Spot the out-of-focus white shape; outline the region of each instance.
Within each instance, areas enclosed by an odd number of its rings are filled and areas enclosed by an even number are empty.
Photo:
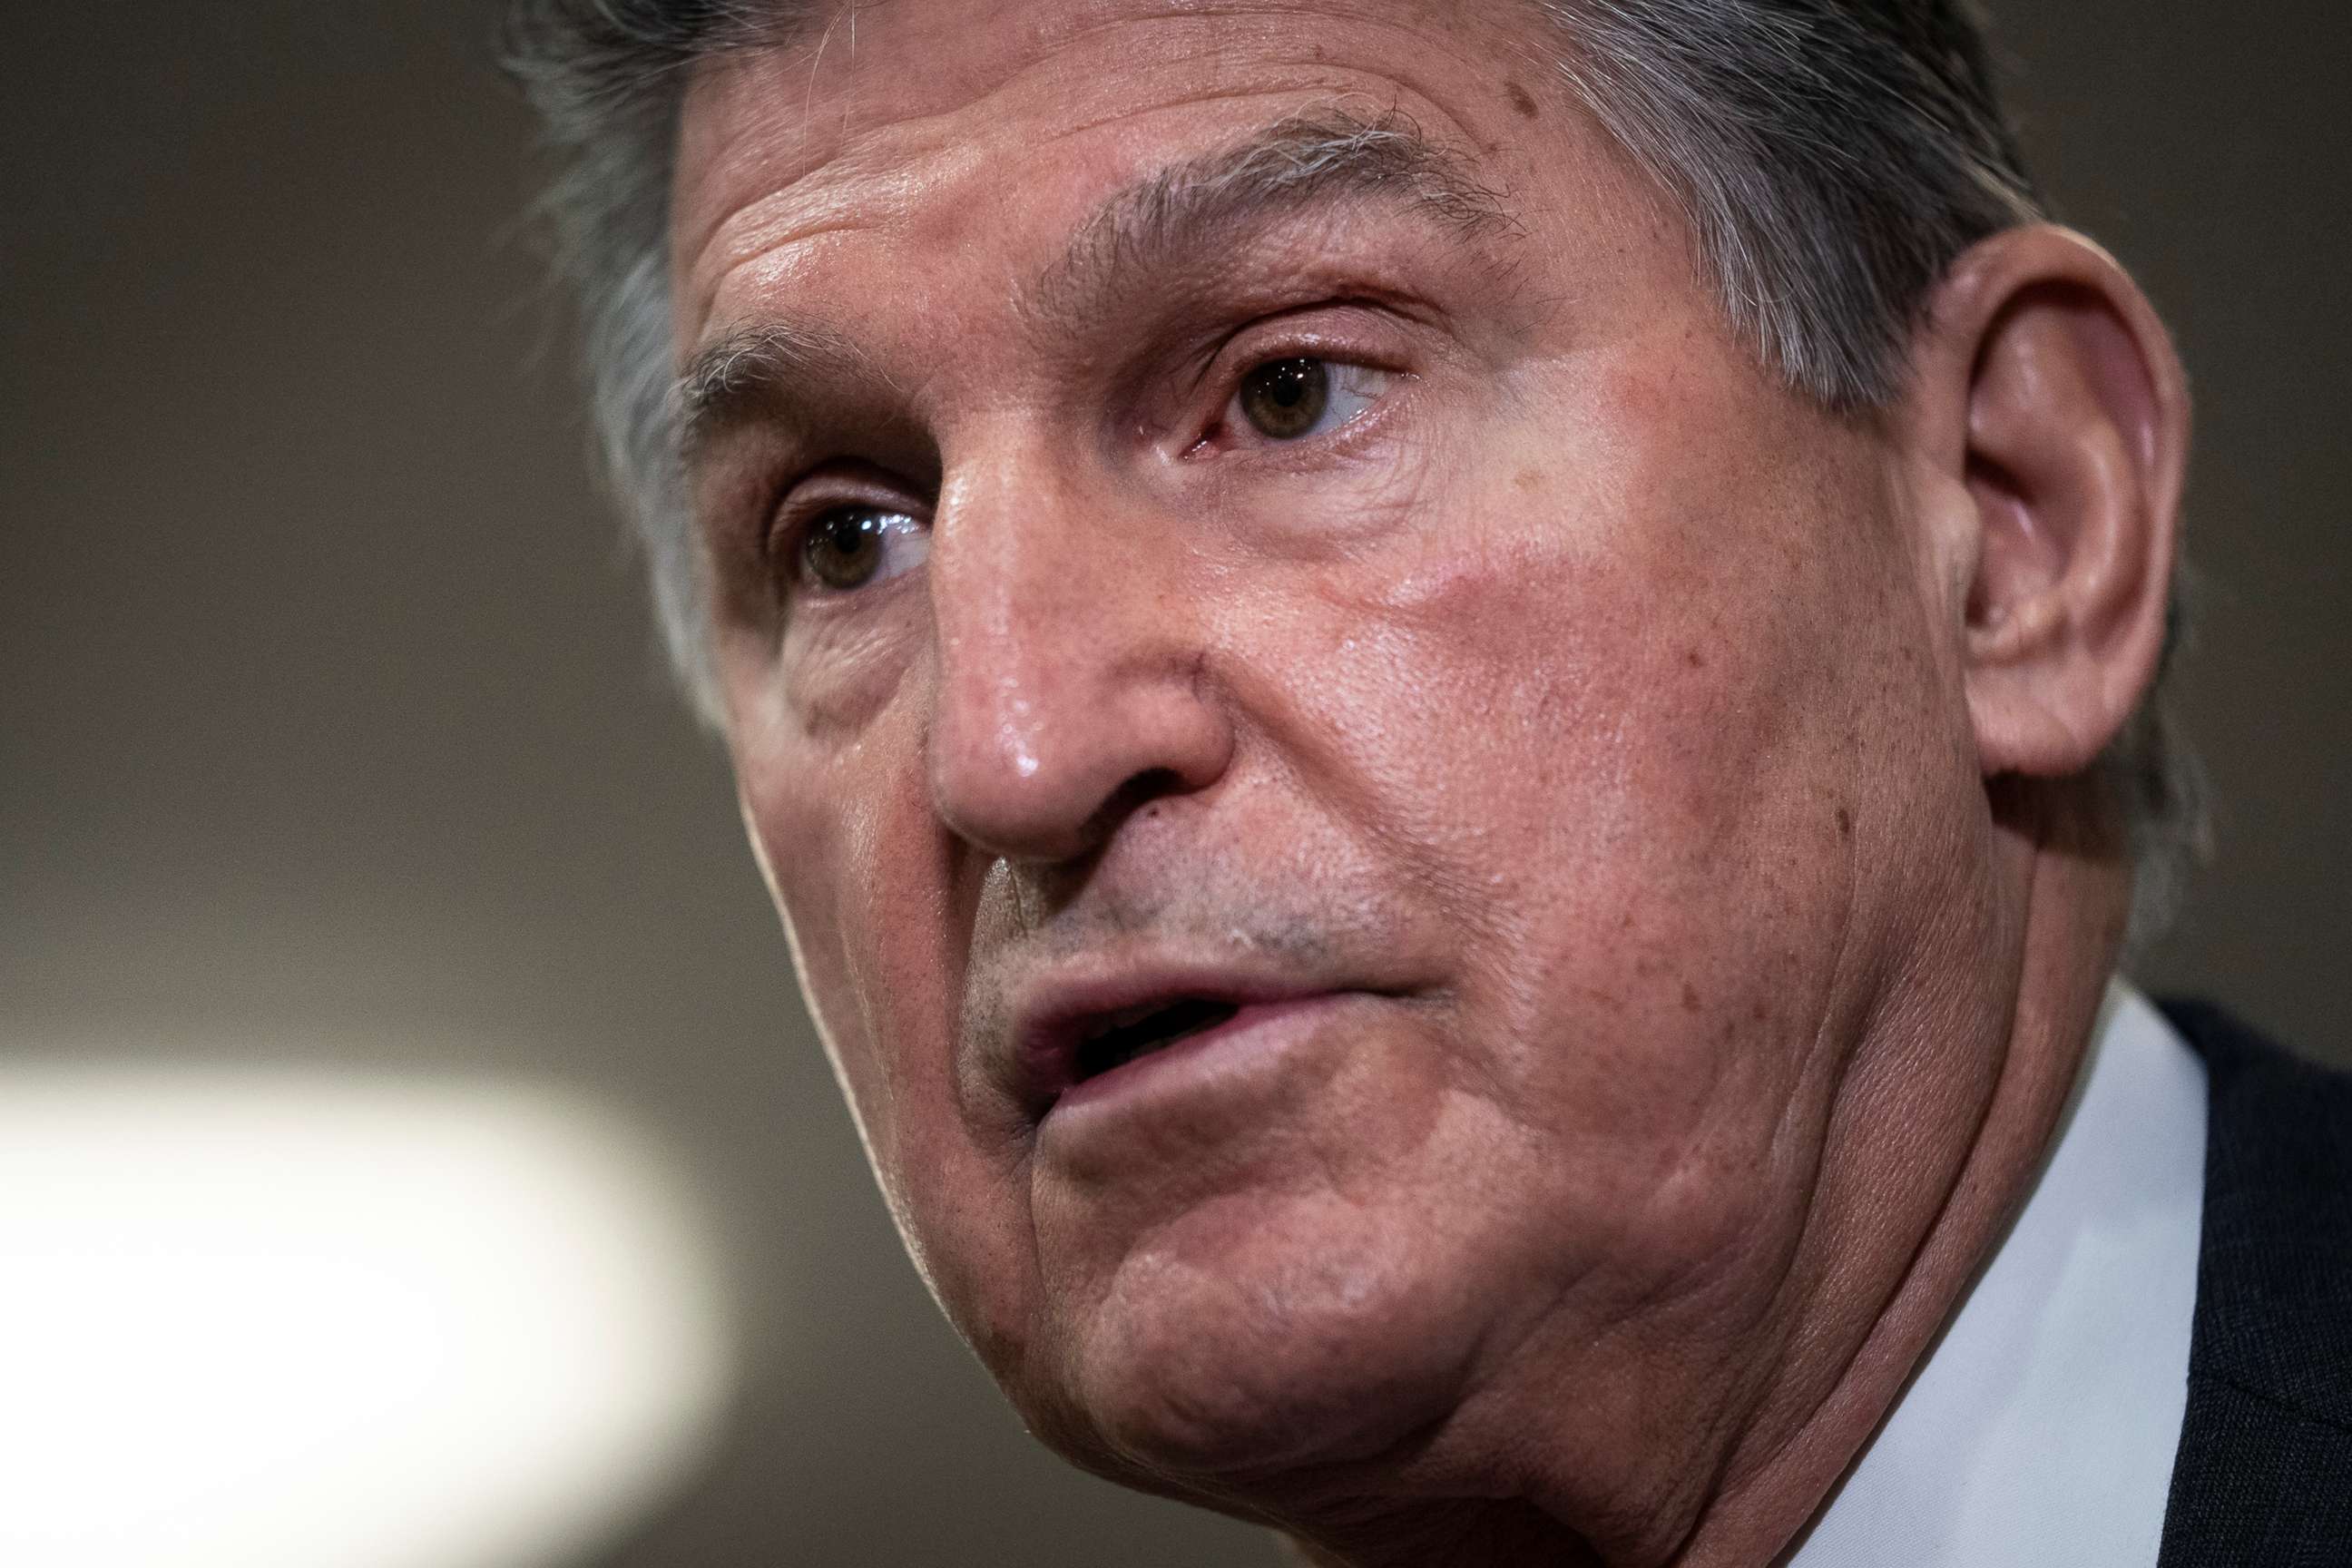
[[[657,1498],[705,1453],[732,1378],[732,1352],[718,1276],[675,1179],[623,1121],[561,1091],[502,1085],[252,1073],[101,1071],[0,1061],[0,1563],[46,1568],[522,1568],[571,1560]]]

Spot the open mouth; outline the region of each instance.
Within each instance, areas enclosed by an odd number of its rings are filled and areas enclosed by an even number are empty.
[[[1241,1010],[1238,1004],[1204,997],[1184,997],[1169,1002],[1144,1005],[1106,1015],[1087,1026],[1080,1037],[1074,1057],[1075,1081],[1082,1082],[1188,1037],[1216,1027],[1233,1018]]]

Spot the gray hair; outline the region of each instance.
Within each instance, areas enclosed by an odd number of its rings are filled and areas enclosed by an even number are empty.
[[[1702,268],[1732,326],[1779,378],[1833,413],[1884,408],[1901,395],[1907,343],[1937,282],[1976,240],[2045,216],[1996,94],[1980,30],[1963,0],[1537,0],[1565,37],[1555,65],[1591,113],[1685,212]],[[704,717],[717,721],[704,583],[680,473],[671,365],[667,228],[676,126],[690,68],[713,55],[784,39],[819,21],[811,0],[512,0],[506,34],[507,64],[539,114],[557,170],[545,201],[559,267],[581,300],[585,367],[603,470],[646,557],[660,625],[673,665]],[[2177,582],[2168,617],[2167,657],[2148,697],[2100,761],[2103,782],[2118,803],[2137,874],[2130,931],[2136,946],[2164,926],[2207,831],[2200,773],[2168,723],[2165,678],[2181,629],[2183,593]]]

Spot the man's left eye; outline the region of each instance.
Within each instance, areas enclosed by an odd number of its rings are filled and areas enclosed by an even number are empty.
[[[1244,377],[1232,400],[1231,416],[1268,441],[1294,442],[1338,428],[1361,414],[1391,383],[1392,374],[1360,365],[1311,357],[1295,357],[1260,363]]]

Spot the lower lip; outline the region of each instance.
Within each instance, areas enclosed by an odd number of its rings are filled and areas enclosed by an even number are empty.
[[[1214,1080],[1247,1072],[1251,1067],[1267,1063],[1318,1030],[1356,996],[1355,993],[1335,992],[1244,1006],[1223,1022],[1079,1082],[1062,1092],[1048,1113],[1047,1121],[1071,1122],[1087,1120],[1138,1102],[1209,1088]]]

